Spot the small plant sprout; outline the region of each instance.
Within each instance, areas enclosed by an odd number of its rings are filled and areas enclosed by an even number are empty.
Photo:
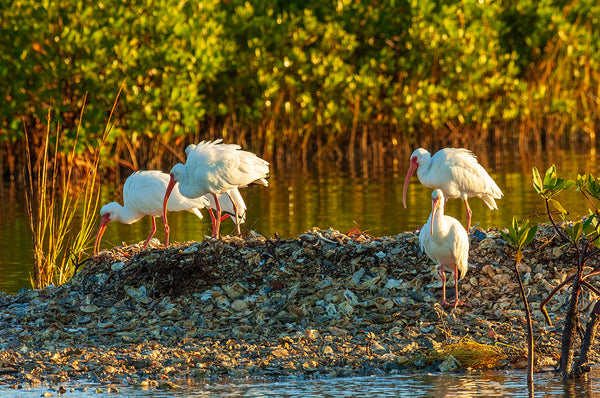
[[[537,231],[537,225],[530,227],[529,220],[525,220],[520,226],[517,221],[513,216],[512,225],[508,228],[508,232],[501,231],[504,238],[516,251],[514,268],[516,277],[520,288],[521,297],[525,307],[527,321],[528,333],[527,339],[528,345],[528,364],[527,371],[529,388],[533,390],[533,375],[534,353],[533,328],[531,314],[526,294],[523,285],[519,269],[519,265],[522,259],[522,254],[523,248],[533,240]]]

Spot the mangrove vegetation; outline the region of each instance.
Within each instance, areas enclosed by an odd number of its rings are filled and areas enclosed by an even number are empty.
[[[98,2],[9,0],[2,10],[0,42],[0,160],[5,178],[23,172],[25,131],[35,159],[43,145],[48,111],[72,141],[79,129],[76,152],[85,160],[97,149],[116,94],[124,81],[123,92],[113,116],[114,125],[107,139],[102,167],[158,168],[181,157],[186,143],[222,137],[228,142],[237,142],[276,164],[325,158],[397,158],[412,146],[473,145],[478,142],[519,143],[521,147],[569,142],[596,142],[600,88],[600,4],[593,0],[491,1],[378,0],[362,1],[275,1],[207,0],[196,2],[162,0],[157,2],[108,0]],[[86,112],[80,127],[77,122],[85,101]]]

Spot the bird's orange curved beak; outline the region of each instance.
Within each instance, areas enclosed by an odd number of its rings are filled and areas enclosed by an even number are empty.
[[[416,157],[412,159],[411,160],[410,166],[409,168],[406,175],[403,188],[403,204],[404,208],[407,208],[406,201],[406,195],[409,183],[412,176],[415,171],[418,167],[418,163],[417,162]]]
[[[167,221],[167,207],[169,198],[172,191],[177,181],[175,181],[173,174],[170,174],[170,180],[165,193],[163,204],[163,219],[165,230],[165,245],[168,245],[169,239],[169,229]]]
[[[101,223],[95,240],[94,249],[94,257],[98,255],[99,252],[101,239],[104,232],[107,226],[110,221],[110,214],[105,214],[101,219]]]
[[[431,235],[433,235],[434,223],[434,217],[436,212],[438,208],[440,203],[440,199],[438,198],[432,200],[432,204],[431,223]]]

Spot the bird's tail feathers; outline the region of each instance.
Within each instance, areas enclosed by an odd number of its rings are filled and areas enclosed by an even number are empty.
[[[468,269],[468,265],[467,267],[465,267],[461,269],[460,270],[460,275],[459,279],[463,279],[466,275]]]
[[[251,184],[251,185],[255,184],[259,184],[264,186],[268,186],[268,183],[267,178],[269,178],[269,176],[267,174],[266,178],[263,178],[257,180],[252,183]]]
[[[497,205],[494,199],[495,198],[490,195],[483,195],[479,197],[484,201],[484,202],[491,210],[495,210],[498,209]]]

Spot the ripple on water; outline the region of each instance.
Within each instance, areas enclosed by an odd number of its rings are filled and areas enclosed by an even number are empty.
[[[296,379],[274,382],[250,382],[246,380],[231,381],[227,383],[199,384],[176,389],[144,388],[91,383],[82,383],[15,390],[5,387],[0,389],[0,397],[29,396],[43,396],[47,393],[56,395],[61,386],[79,397],[97,397],[99,393],[108,393],[112,396],[143,397],[241,397],[280,397],[284,398],[303,397],[326,397],[353,398],[376,397],[503,397],[529,397],[525,372],[520,371],[461,374],[418,374],[381,377],[377,376],[310,380]],[[535,375],[535,397],[564,397],[595,396],[600,393],[600,368],[594,367],[586,380],[564,382],[557,374],[548,372]]]

